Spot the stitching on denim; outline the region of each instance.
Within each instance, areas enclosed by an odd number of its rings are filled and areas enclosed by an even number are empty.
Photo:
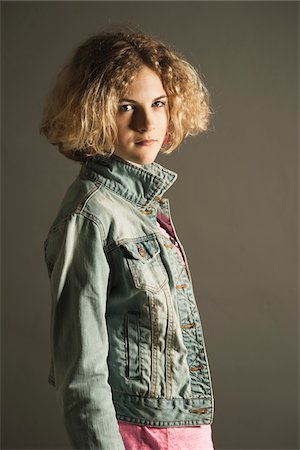
[[[149,425],[156,426],[166,427],[171,426],[176,424],[181,425],[190,425],[188,424],[198,425],[211,424],[213,416],[212,417],[212,412],[209,411],[206,415],[206,416],[200,419],[196,420],[176,420],[168,421],[156,420],[138,419],[132,418],[124,415],[118,414],[116,415],[118,419],[123,420],[125,420],[133,423]]]
[[[127,357],[126,338],[127,340],[126,333],[126,324],[127,316],[125,315],[123,319],[123,330],[122,328],[123,333],[123,337],[124,353],[123,352],[124,374],[126,378],[127,376],[127,361],[128,355]]]
[[[144,381],[144,379],[143,375],[145,371],[145,360],[144,351],[145,353],[144,347],[142,341],[142,337],[140,340],[140,350],[139,348],[140,354],[140,367],[141,381]],[[140,338],[141,336],[141,329],[140,331]]]
[[[197,394],[190,397],[173,397],[167,400],[165,396],[160,396],[153,398],[149,397],[148,395],[134,394],[130,394],[130,393],[119,390],[112,387],[111,389],[113,393],[117,393],[125,396],[131,398],[137,398],[143,400],[157,401],[162,400],[171,401],[171,402],[175,401],[179,402],[184,403],[187,401],[200,400],[198,399],[204,400],[208,400],[206,401],[211,402],[211,396],[209,395],[199,395]]]
[[[167,327],[166,350],[166,380],[167,384],[166,389],[167,390],[166,395],[167,400],[172,398],[172,351],[174,335],[174,318],[172,305],[172,301],[168,293],[164,290],[165,297],[167,305],[168,322]]]
[[[127,356],[126,361],[126,377],[130,380],[135,380],[140,379],[141,375],[141,371],[140,350],[140,333],[139,316],[139,312],[128,311],[125,317],[125,351]],[[134,315],[135,319],[136,326],[137,332],[137,340],[136,344],[138,349],[138,367],[134,367],[133,370],[139,373],[136,375],[131,374],[132,370],[132,358],[130,354],[130,337],[128,331],[130,327],[129,322],[130,317]],[[132,327],[132,322],[131,325]]]
[[[152,361],[151,368],[150,391],[150,397],[156,398],[157,375],[157,362],[158,340],[154,338],[157,334],[157,314],[155,302],[154,298],[150,297],[149,299],[151,315],[151,344],[152,350],[151,361]]]
[[[126,238],[118,239],[114,241],[107,244],[107,247],[108,251],[113,251],[117,249],[125,242],[140,243],[145,241],[152,240],[156,238],[156,233],[152,233],[142,236],[141,236],[134,238]]]
[[[95,187],[86,193],[81,200],[78,206],[77,207],[78,212],[82,212],[86,206],[87,202],[101,189],[101,187],[100,183],[94,183],[95,185]]]
[[[158,369],[157,371],[158,363],[158,359],[159,345],[159,341],[158,322],[158,314],[157,305],[155,299],[153,299],[154,310],[155,320],[155,338],[156,336],[155,343],[156,343],[155,362],[156,373],[155,382],[155,390],[154,395],[156,398],[157,394],[157,390],[158,374]]]

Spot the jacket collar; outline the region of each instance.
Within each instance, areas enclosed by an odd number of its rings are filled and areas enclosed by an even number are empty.
[[[140,207],[145,208],[153,201],[159,201],[163,195],[177,179],[177,173],[165,168],[159,164],[154,162],[140,167],[123,160],[114,154],[110,156],[100,155],[88,159],[82,166],[80,173],[88,178],[99,181],[109,189]]]

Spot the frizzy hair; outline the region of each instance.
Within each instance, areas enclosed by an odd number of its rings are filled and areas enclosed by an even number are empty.
[[[189,135],[194,135],[207,130],[210,116],[212,112],[209,105],[209,94],[196,70],[166,44],[147,35],[137,32],[105,32],[92,36],[75,49],[72,55],[59,72],[47,97],[39,130],[51,144],[58,146],[59,151],[72,160],[83,161],[98,154],[112,155],[117,135],[116,118],[119,100],[125,93],[135,74],[144,66],[153,70],[160,78],[168,97],[169,108],[168,141],[160,150],[169,154]]]

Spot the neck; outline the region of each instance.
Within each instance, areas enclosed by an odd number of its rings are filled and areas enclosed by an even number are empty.
[[[139,167],[142,167],[142,164],[139,164],[129,160],[125,160],[126,162],[130,162],[129,163]]]

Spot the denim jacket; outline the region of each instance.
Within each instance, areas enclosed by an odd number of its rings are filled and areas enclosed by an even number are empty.
[[[137,424],[159,427],[212,424],[214,412],[214,400],[210,372],[199,313],[193,291],[191,276],[187,263],[186,255],[176,234],[170,214],[169,200],[162,196],[176,179],[178,175],[155,162],[138,167],[114,155],[109,157],[101,155],[90,159],[81,166],[78,176],[68,189],[44,242],[45,259],[50,280],[52,305],[50,330],[51,360],[48,382],[55,386],[57,399],[61,408],[66,429],[73,448],[115,450],[124,449],[117,418]],[[182,265],[176,246],[159,231],[156,222],[156,213],[164,214],[169,220],[187,265]]]

